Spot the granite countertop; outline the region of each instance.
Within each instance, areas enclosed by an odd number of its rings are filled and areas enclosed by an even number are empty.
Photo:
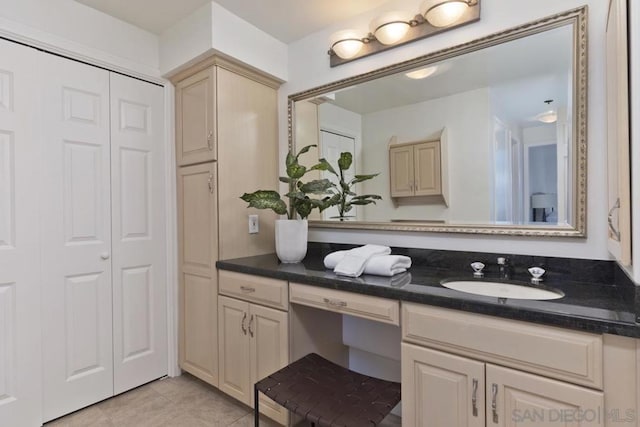
[[[351,278],[335,275],[332,270],[325,269],[323,263],[324,253],[311,252],[301,264],[281,264],[275,254],[257,256],[220,261],[216,264],[219,269],[273,278],[322,287],[460,310],[464,311],[538,323],[597,333],[606,333],[631,337],[640,337],[640,325],[635,323],[635,286],[612,283],[599,283],[569,280],[566,276],[558,277],[550,275],[543,284],[563,291],[565,295],[562,299],[542,301],[509,299],[483,296],[460,292],[443,287],[440,282],[447,279],[474,280],[470,271],[456,272],[424,265],[417,261],[408,272],[391,277],[364,275],[357,278]],[[516,272],[511,283],[527,284],[527,277]],[[497,275],[489,270],[484,280],[496,279]]]

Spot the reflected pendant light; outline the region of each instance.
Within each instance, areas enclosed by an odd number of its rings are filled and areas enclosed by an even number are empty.
[[[393,11],[380,16],[372,21],[370,25],[371,32],[379,42],[385,45],[391,45],[398,42],[404,38],[411,26],[410,22],[412,18],[409,13],[397,11]]]
[[[332,35],[330,40],[331,44],[331,49],[339,58],[348,59],[357,55],[363,47],[364,43],[356,30],[343,30],[337,32]]]
[[[455,23],[462,17],[472,3],[470,0],[425,0],[421,6],[420,11],[421,13],[430,24],[435,27],[446,27]]]

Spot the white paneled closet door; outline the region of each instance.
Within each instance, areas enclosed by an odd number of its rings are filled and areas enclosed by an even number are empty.
[[[37,125],[43,132],[43,163],[41,177],[42,228],[43,350],[44,421],[55,418],[113,395],[111,239],[110,165],[109,122],[109,75],[107,71],[51,55],[41,54],[38,68],[43,82],[43,121]]]
[[[33,426],[41,424],[40,408],[42,399],[40,353],[40,302],[38,232],[38,190],[40,183],[37,173],[40,158],[36,135],[39,129],[38,116],[37,51],[4,40],[0,40],[0,426]]]
[[[119,393],[166,375],[168,370],[167,359],[167,328],[165,248],[165,200],[163,120],[164,111],[163,88],[155,85],[110,73],[111,105],[112,242],[114,341],[114,393]]]

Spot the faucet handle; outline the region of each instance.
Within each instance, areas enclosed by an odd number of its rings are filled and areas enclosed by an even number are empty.
[[[477,278],[481,278],[485,275],[482,271],[486,265],[481,262],[474,262],[470,264],[471,267],[474,271],[473,276]]]
[[[531,283],[534,284],[538,284],[542,282],[544,280],[541,278],[545,273],[546,272],[543,268],[539,267],[532,267],[528,269],[528,270],[533,277],[532,276]]]
[[[503,257],[498,257],[497,260],[497,264],[500,265],[505,265],[507,261],[507,258]]]

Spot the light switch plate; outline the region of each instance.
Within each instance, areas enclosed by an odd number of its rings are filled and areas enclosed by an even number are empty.
[[[248,217],[248,221],[249,233],[251,234],[255,234],[259,233],[259,219],[258,215],[253,214],[255,215],[249,215]]]

